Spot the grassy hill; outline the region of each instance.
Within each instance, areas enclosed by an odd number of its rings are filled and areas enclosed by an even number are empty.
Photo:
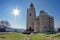
[[[60,34],[49,34],[43,33],[40,33],[36,34],[31,34],[30,37],[32,40],[60,40]],[[0,40],[25,40],[27,37],[27,35],[25,34],[13,32],[11,33],[3,33],[5,34],[0,33]]]

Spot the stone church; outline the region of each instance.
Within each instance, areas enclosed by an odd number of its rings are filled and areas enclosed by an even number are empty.
[[[48,14],[48,13],[42,10],[39,12],[39,16],[36,16],[36,11],[34,6],[33,3],[31,3],[29,8],[27,10],[27,21],[26,22],[27,26],[26,24],[27,30],[30,29],[30,30],[33,29],[32,33],[33,32],[53,32],[54,30],[54,17],[49,15]]]

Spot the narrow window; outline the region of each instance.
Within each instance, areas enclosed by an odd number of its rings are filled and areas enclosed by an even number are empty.
[[[31,12],[30,15],[31,17]]]

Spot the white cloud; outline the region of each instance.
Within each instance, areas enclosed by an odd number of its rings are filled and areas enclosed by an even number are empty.
[[[55,31],[58,31],[58,28],[60,28],[60,24],[56,23],[55,24]]]

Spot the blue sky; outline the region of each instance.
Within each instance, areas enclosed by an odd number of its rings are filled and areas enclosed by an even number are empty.
[[[46,11],[49,15],[54,16],[55,27],[58,28],[56,27],[60,26],[60,0],[0,0],[0,21],[3,20],[7,20],[12,26],[10,27],[15,28],[21,28],[26,29],[26,18],[27,12],[27,8],[29,8],[31,1],[33,3],[36,10],[36,15],[38,16],[40,11],[42,10]],[[20,15],[16,17],[16,21],[15,18],[15,17],[12,13],[12,9],[15,9],[17,7],[20,11],[21,9],[21,11]],[[17,26],[14,26],[15,25]]]

